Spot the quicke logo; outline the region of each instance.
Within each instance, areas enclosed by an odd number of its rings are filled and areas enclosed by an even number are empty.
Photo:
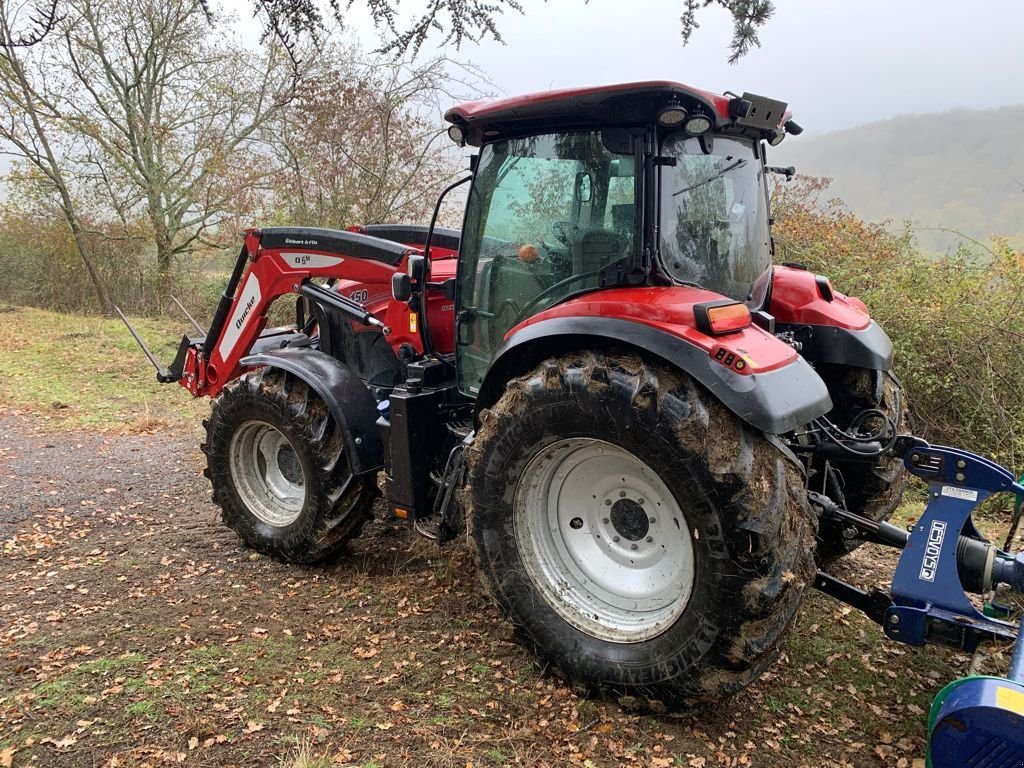
[[[241,328],[245,322],[256,301],[256,296],[252,296],[246,304],[241,316],[236,320],[235,324],[236,330]]]
[[[934,520],[931,525],[919,575],[919,579],[923,581],[934,582],[947,526],[945,521]]]

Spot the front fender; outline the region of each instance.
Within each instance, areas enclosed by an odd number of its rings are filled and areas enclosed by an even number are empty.
[[[832,404],[826,385],[805,360],[797,355],[788,365],[768,371],[742,374],[713,360],[707,351],[673,334],[633,321],[603,317],[561,317],[541,321],[527,326],[511,335],[500,348],[479,390],[477,408],[487,407],[499,398],[508,379],[529,369],[552,355],[602,345],[631,346],[641,353],[656,356],[682,370],[704,386],[731,411],[754,428],[767,433],[786,433],[828,412]]]
[[[381,437],[376,425],[377,416],[376,401],[359,377],[341,362],[319,351],[308,348],[287,348],[246,356],[240,361],[240,365],[247,368],[263,366],[281,369],[301,379],[321,397],[342,433],[345,450],[354,474],[361,475],[377,471],[383,467],[384,452]]]
[[[777,323],[776,332],[791,332],[803,345],[801,355],[814,363],[828,363],[879,370],[891,370],[893,361],[893,347],[887,333],[872,319],[864,329],[849,329],[838,326],[803,324]]]

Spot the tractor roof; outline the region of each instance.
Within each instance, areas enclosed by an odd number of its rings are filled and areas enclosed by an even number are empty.
[[[548,91],[505,99],[469,102],[449,109],[444,116],[447,121],[462,126],[466,131],[468,144],[478,146],[484,141],[501,136],[550,128],[583,127],[614,124],[645,124],[653,121],[658,111],[674,100],[690,112],[699,111],[713,119],[716,126],[730,122],[730,98],[669,81],[644,81],[632,83]]]

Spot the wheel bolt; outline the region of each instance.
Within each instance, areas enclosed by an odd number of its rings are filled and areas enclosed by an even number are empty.
[[[619,496],[620,498],[624,498],[626,495],[626,491],[622,490],[619,491]]]
[[[644,540],[648,543],[652,543],[653,541],[653,537],[649,536]]]
[[[642,505],[646,502],[645,501],[642,497],[637,499],[637,503],[641,505]]]
[[[652,525],[656,523],[656,519],[654,517],[650,517],[649,519],[649,523],[652,524]]]
[[[610,522],[609,518],[606,517],[602,519],[602,523],[606,525]]]
[[[613,538],[613,542],[617,542],[616,543],[620,541],[620,539],[618,536],[614,536]]]
[[[610,506],[612,503],[613,502],[609,499],[606,499],[605,502],[604,502],[606,506]]]
[[[634,543],[634,544],[631,545],[631,550],[635,550],[634,551],[638,549],[638,545]]]
[[[570,527],[575,530],[577,530],[583,527],[583,520],[579,517],[574,517],[570,522]]]

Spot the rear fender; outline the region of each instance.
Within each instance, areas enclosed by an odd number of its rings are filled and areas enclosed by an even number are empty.
[[[355,475],[361,475],[377,471],[383,467],[383,445],[376,421],[378,416],[376,401],[359,377],[342,363],[319,351],[308,348],[275,350],[247,356],[240,361],[241,367],[250,368],[262,366],[283,370],[302,380],[323,399],[342,434],[346,453]]]
[[[633,321],[603,317],[561,317],[541,321],[524,327],[509,337],[499,349],[478,393],[477,412],[494,403],[501,395],[508,380],[527,371],[550,356],[582,349],[632,347],[638,354],[657,357],[682,370],[704,386],[731,411],[754,428],[767,433],[786,433],[828,412],[833,407],[828,391],[823,381],[803,358],[796,356],[788,364],[767,371],[741,374],[696,345],[666,331]],[[721,337],[720,347],[728,347],[728,337]]]

